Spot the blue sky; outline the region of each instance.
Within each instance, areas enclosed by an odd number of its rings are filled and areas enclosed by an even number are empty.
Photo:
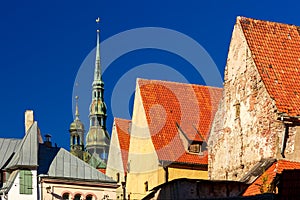
[[[177,31],[186,35],[195,40],[204,47],[216,64],[222,75],[225,66],[230,39],[235,20],[238,15],[260,19],[300,25],[299,10],[300,3],[296,1],[238,1],[234,0],[222,1],[203,1],[199,0],[183,1],[164,1],[160,0],[144,1],[131,0],[129,1],[117,0],[61,1],[41,1],[35,0],[27,1],[14,0],[2,2],[0,8],[0,22],[1,26],[0,37],[0,87],[1,91],[0,106],[0,137],[21,138],[24,134],[24,113],[26,109],[33,109],[43,135],[49,132],[52,136],[52,141],[68,149],[69,145],[69,137],[68,128],[73,119],[72,112],[72,99],[73,85],[78,71],[84,60],[95,46],[96,32],[97,27],[95,20],[99,15],[101,19],[101,42],[123,31],[143,27],[161,27]],[[194,72],[191,66],[175,55],[163,51],[147,49],[129,53],[115,61],[103,75],[105,83],[105,99],[109,109],[111,96],[114,85],[119,78],[134,66],[156,62],[176,68],[191,83],[201,84],[201,77],[193,76]],[[108,123],[108,131],[111,132],[113,115],[109,110]],[[80,110],[88,110],[88,107],[80,107]],[[85,114],[80,119],[89,118]]]

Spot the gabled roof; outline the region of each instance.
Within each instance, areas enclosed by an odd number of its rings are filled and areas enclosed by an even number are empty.
[[[14,139],[0,138],[0,153],[1,151],[0,160],[0,169],[1,169],[6,166],[5,165],[8,161],[13,155],[17,149],[20,143],[21,143],[21,139]]]
[[[292,116],[300,115],[300,83],[299,79],[300,73],[300,35],[299,33],[300,29],[298,26],[272,22],[252,19],[243,17],[237,17],[237,23],[240,23],[247,42],[252,54],[254,61],[269,94],[275,100],[278,110]]]
[[[208,164],[207,150],[203,155],[191,154],[186,152],[179,135],[179,131],[183,131],[190,140],[201,141],[208,139],[212,121],[220,100],[222,93],[222,89],[213,87],[179,83],[163,81],[153,80],[138,79],[137,83],[139,88],[143,106],[146,114],[147,121],[151,136],[152,142],[156,150],[159,160],[183,163],[196,164]]]
[[[39,175],[43,174],[47,177],[56,178],[71,179],[75,180],[96,181],[107,182],[111,182],[116,183],[112,179],[105,175],[101,172],[91,166],[62,148],[53,147],[49,148],[44,145],[40,145],[39,158],[39,164],[38,173]]]
[[[275,162],[268,168],[267,168],[265,172],[260,176],[247,188],[243,194],[243,196],[249,196],[259,194],[261,194],[261,189],[267,189],[261,187],[265,187],[273,182],[276,175],[276,174],[280,174],[284,171],[282,170],[300,169],[300,162],[296,162],[285,160],[279,160]]]
[[[38,149],[38,145],[40,141],[40,137],[41,137],[38,129],[37,122],[34,122],[32,126],[31,126],[26,134],[20,143],[12,159],[8,164],[5,169],[12,169],[20,167],[37,167],[38,165],[38,153],[37,155]]]
[[[115,118],[114,121],[116,126],[116,130],[120,146],[121,150],[121,154],[123,163],[123,167],[125,174],[127,171],[127,166],[128,156],[130,141],[130,134],[131,120],[122,119],[118,118]]]

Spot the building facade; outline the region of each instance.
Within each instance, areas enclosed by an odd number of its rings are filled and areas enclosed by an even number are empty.
[[[299,49],[300,43],[299,29],[297,26],[265,21],[252,19],[243,17],[238,17],[232,35],[224,77],[224,91],[221,103],[215,117],[209,141],[209,175],[211,179],[216,179],[239,180],[260,160],[266,158],[287,159],[295,161],[300,161],[300,126],[299,128],[300,103],[299,99],[300,89],[299,75],[300,53]]]

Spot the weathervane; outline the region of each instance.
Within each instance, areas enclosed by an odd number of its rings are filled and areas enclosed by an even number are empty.
[[[96,20],[97,25],[99,26],[100,20],[99,16]],[[99,29],[97,29],[97,32],[99,32]]]

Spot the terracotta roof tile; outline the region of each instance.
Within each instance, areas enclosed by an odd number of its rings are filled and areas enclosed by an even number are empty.
[[[127,166],[128,156],[130,141],[130,132],[131,120],[122,119],[118,118],[114,118],[115,126],[116,124],[116,129],[118,137],[121,150],[121,153],[123,164],[124,171],[126,174],[127,170]]]
[[[250,185],[243,194],[243,196],[249,196],[254,195],[261,194],[260,189],[260,188],[263,183],[263,178],[267,178],[267,182],[264,184],[270,184],[274,179],[276,175],[276,173],[279,174],[281,174],[283,170],[300,169],[300,162],[296,162],[284,160],[280,160],[275,162],[274,162],[267,170]]]
[[[238,17],[236,22],[240,23],[255,63],[269,94],[275,100],[278,111],[287,113],[291,116],[300,115],[300,83],[299,79],[300,71],[300,37],[299,32],[300,28],[298,26],[272,22],[252,19],[243,17]]]
[[[204,155],[191,154],[186,152],[179,135],[177,124],[179,125],[181,130],[185,133],[190,140],[203,141],[208,139],[212,121],[220,100],[222,93],[222,89],[212,87],[163,81],[138,79],[138,83],[143,104],[146,113],[146,117],[151,135],[152,141],[157,152],[159,160],[174,161],[185,163],[200,164],[207,164],[207,152],[204,152]]]

